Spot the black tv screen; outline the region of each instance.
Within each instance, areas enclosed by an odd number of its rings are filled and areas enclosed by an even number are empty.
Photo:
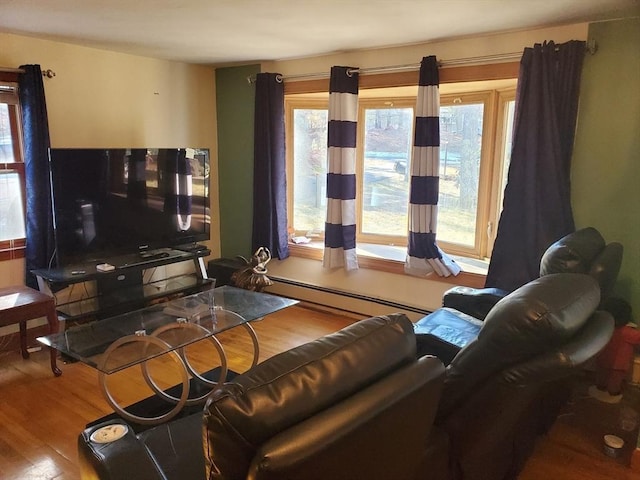
[[[208,240],[210,235],[209,182],[209,151],[205,149],[184,148],[74,149],[51,148],[49,152],[51,186],[55,232],[57,265],[63,266],[81,262],[106,261],[112,256],[186,244]]]

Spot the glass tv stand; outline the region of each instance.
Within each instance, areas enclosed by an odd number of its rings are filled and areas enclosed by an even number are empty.
[[[211,287],[212,281],[208,277],[203,258],[211,252],[207,249],[185,250],[170,248],[162,248],[146,253],[127,254],[108,258],[104,260],[81,263],[59,268],[32,270],[37,279],[39,290],[54,297],[56,301],[56,309],[61,319],[79,321],[107,318],[132,310],[139,309],[154,301],[183,294],[189,294]],[[149,273],[155,273],[158,268],[183,262],[191,268],[170,268],[177,273],[152,280],[145,280]],[[102,263],[108,263],[113,266],[113,270],[100,271],[97,266]]]

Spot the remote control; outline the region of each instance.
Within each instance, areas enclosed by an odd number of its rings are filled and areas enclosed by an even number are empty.
[[[115,266],[112,265],[107,263],[102,263],[104,264],[100,264],[96,265],[96,270],[103,272],[106,272],[115,270]]]

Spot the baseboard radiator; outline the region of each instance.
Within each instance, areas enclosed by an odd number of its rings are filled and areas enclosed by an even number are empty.
[[[380,315],[398,312],[405,313],[414,321],[423,317],[432,311],[384,299],[306,283],[284,278],[270,276],[269,278],[275,282],[273,286],[269,287],[268,291],[293,298],[313,305],[356,315]]]

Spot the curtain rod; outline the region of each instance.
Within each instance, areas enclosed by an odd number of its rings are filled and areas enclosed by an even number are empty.
[[[0,67],[0,72],[5,73],[25,73],[25,69],[16,68]],[[48,70],[42,70],[42,76],[48,78],[52,78],[56,76],[56,72],[50,69],[46,69]]]
[[[0,72],[7,73],[24,73],[24,70],[19,68],[0,67]]]
[[[438,61],[438,65],[441,67],[486,63],[494,61],[506,61],[518,59],[522,56],[521,52],[515,53],[509,53],[485,56],[464,58]],[[358,72],[361,74],[386,73],[394,73],[398,72],[419,70],[421,63],[377,67],[361,68],[356,68],[348,71]],[[279,75],[278,81],[291,80],[305,80],[329,78],[331,72],[318,72],[316,73],[285,75]],[[250,75],[247,79],[250,84],[255,82],[255,75]]]
[[[493,62],[505,62],[515,60],[519,60],[522,56],[522,52],[512,52],[509,53],[454,59],[438,61],[439,67],[448,67],[478,64],[485,64]],[[420,63],[381,67],[359,68],[354,68],[352,72],[358,72],[362,74],[385,73],[394,73],[398,72],[419,70]],[[287,75],[280,75],[277,77],[278,81],[291,80],[301,80],[322,79],[330,77],[330,72],[319,72],[315,73]],[[586,43],[586,51],[592,55],[596,53],[597,49],[596,41],[592,40]],[[247,77],[248,84],[253,84],[256,79],[255,75],[251,75]]]

